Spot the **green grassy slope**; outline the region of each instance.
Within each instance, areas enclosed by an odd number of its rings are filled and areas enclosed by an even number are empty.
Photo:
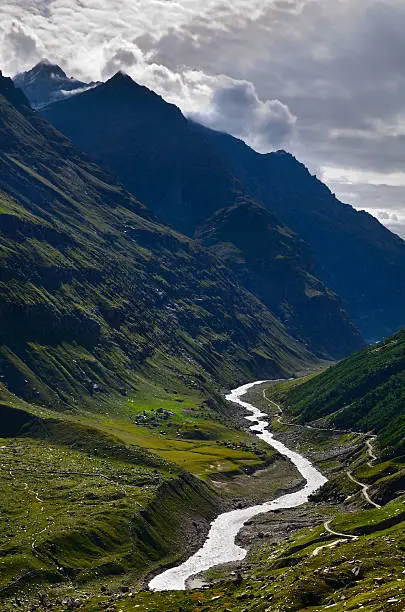
[[[305,514],[305,521],[314,514],[313,527],[301,529],[297,526],[304,515],[280,512],[259,518],[260,538],[256,538],[246,560],[231,576],[229,567],[215,568],[207,574],[214,583],[210,588],[186,592],[160,593],[134,593],[133,598],[120,601],[120,610],[131,612],[139,607],[146,610],[185,611],[198,609],[222,612],[229,609],[233,612],[285,612],[289,611],[320,612],[331,610],[363,610],[367,612],[403,612],[405,605],[404,552],[405,498],[404,456],[372,459],[366,442],[368,438],[361,434],[341,434],[336,446],[337,431],[328,431],[328,423],[322,423],[322,432],[293,424],[285,413],[280,424],[277,418],[272,422],[278,436],[287,435],[290,442],[295,439],[302,453],[310,453],[321,462],[321,469],[326,469],[328,449],[335,447],[337,463],[330,473],[330,481],[313,496]],[[322,374],[277,385],[268,385],[266,395],[290,400],[294,394],[315,383],[337,368],[332,369]],[[387,356],[379,358],[379,369],[394,367],[396,351],[400,351],[400,333],[373,349],[387,350]],[[350,480],[349,474],[368,486],[369,499],[382,507],[373,507],[362,492],[362,487]],[[291,536],[277,540],[275,533],[278,528],[287,529]],[[269,401],[266,409],[273,416],[277,415],[276,407]],[[96,609],[94,598],[84,605],[86,611]],[[270,540],[276,539],[276,543],[261,543],[266,534]],[[345,445],[351,448],[345,456]]]
[[[300,446],[300,451],[318,459],[321,470],[327,469],[329,451],[334,456],[336,465],[330,469],[328,484],[311,498],[311,503],[297,512],[282,511],[258,517],[256,527],[260,535],[252,539],[252,548],[245,561],[232,572],[228,565],[208,571],[208,579],[214,582],[208,589],[182,592],[150,593],[133,589],[126,596],[108,585],[106,594],[83,597],[82,604],[86,612],[94,612],[106,602],[125,612],[133,612],[137,609],[170,612],[198,610],[245,612],[286,612],[290,611],[321,612],[329,610],[364,610],[368,612],[403,611],[405,603],[404,527],[405,523],[404,458],[371,460],[364,434],[339,434],[325,429],[319,432],[301,426],[278,423],[278,436],[287,435],[290,442],[295,438]],[[369,498],[383,507],[374,507],[365,499],[361,487],[348,478],[348,472],[368,486]],[[286,536],[277,537],[278,530]],[[313,526],[304,528],[299,526],[305,524]]]
[[[94,583],[108,576],[130,575],[134,581],[159,562],[180,558],[186,544],[186,534],[197,530],[192,526],[211,519],[218,512],[219,498],[205,485],[179,467],[135,445],[126,445],[117,438],[77,422],[33,414],[20,402],[20,409],[3,403],[0,407],[2,434],[0,440],[1,522],[0,557],[0,598],[6,602],[16,594],[24,599],[26,594],[52,583],[67,591],[74,584]]]
[[[213,377],[217,383],[229,385],[238,380],[293,371],[313,359],[306,349],[290,337],[281,323],[255,298],[239,286],[228,269],[206,250],[191,240],[158,223],[147,209],[104,172],[91,162],[29,106],[8,79],[0,78],[0,239],[0,371],[9,389],[29,401],[54,406],[101,405],[104,397],[113,394],[124,396],[139,385],[139,376],[156,377],[164,387],[165,379],[183,381],[190,387],[206,389]]]
[[[356,429],[366,432],[371,431],[378,434],[378,442],[386,455],[403,454],[405,450],[405,329],[384,341],[366,348],[307,381],[280,385],[276,396],[299,421],[319,421],[328,425],[340,428]]]
[[[405,579],[403,573],[403,549],[405,545],[403,499],[389,503],[383,517],[381,511],[357,512],[347,516],[345,523],[339,519],[332,521],[331,526],[338,531],[343,528],[349,533],[360,533],[363,527],[367,532],[356,540],[342,543],[335,547],[323,549],[318,555],[313,556],[315,549],[324,544],[331,543],[338,538],[328,538],[323,525],[314,529],[300,531],[279,547],[258,546],[249,557],[249,564],[241,581],[225,579],[210,589],[160,594],[138,593],[131,599],[125,598],[119,602],[119,609],[123,612],[133,612],[137,610],[170,612],[199,610],[223,612],[227,609],[236,612],[322,612],[330,610],[343,611],[362,610],[366,612],[402,612],[404,608]],[[83,607],[88,612],[98,609],[94,601]],[[373,521],[373,530],[368,529],[369,521]]]
[[[187,541],[198,539],[198,528],[219,511],[219,499],[206,484],[182,472],[183,462],[208,483],[215,470],[223,469],[225,474],[259,465],[268,459],[245,436],[218,422],[198,392],[187,397],[174,390],[168,392],[148,382],[138,395],[111,404],[111,414],[64,414],[63,419],[47,408],[31,407],[3,389],[0,423],[9,425],[0,441],[0,478],[6,495],[1,500],[4,539],[0,546],[0,562],[3,569],[2,602],[5,610],[28,609],[33,604],[45,609],[49,604],[58,612],[72,607],[71,600],[77,597],[84,612],[107,609],[131,612],[138,610],[170,611],[202,609],[217,611],[320,611],[332,609],[358,610],[361,606],[366,612],[403,611],[404,598],[403,562],[405,509],[403,456],[387,459],[373,446],[379,459],[372,461],[363,434],[336,435],[291,425],[273,420],[279,436],[290,433],[303,454],[311,451],[325,470],[329,460],[328,434],[338,460],[325,487],[314,496],[306,512],[313,511],[319,522],[309,529],[294,531],[294,515],[274,514],[268,526],[262,516],[261,534],[237,576],[216,569],[209,574],[219,583],[204,591],[152,594],[142,590],[142,577],[162,563],[177,563]],[[263,531],[271,530],[272,521],[288,524],[289,538],[272,545],[263,540]],[[320,378],[323,374],[283,383],[289,393]],[[360,487],[349,478],[348,473],[369,486],[369,497],[383,507],[374,509],[366,500]],[[259,406],[276,416],[274,405],[258,392]],[[281,393],[278,384],[266,387],[266,395]],[[324,522],[347,537],[332,535],[326,530]],[[138,448],[146,442],[160,458]]]
[[[124,582],[137,586],[153,568],[179,561],[192,544],[198,546],[212,519],[232,502],[227,496],[218,495],[212,481],[220,475],[228,481],[234,476],[245,478],[247,473],[272,464],[277,455],[263,443],[219,419],[211,404],[197,390],[183,395],[179,389],[166,391],[148,380],[136,395],[109,402],[108,414],[85,411],[61,412],[27,403],[0,386],[0,591],[1,609],[13,608],[16,597],[25,611],[40,592],[63,598],[75,591],[99,592],[106,582],[116,588]],[[243,489],[236,486],[233,496],[235,502],[242,499]]]

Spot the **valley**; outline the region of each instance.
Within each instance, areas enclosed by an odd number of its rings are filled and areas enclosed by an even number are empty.
[[[287,494],[273,501],[260,506],[254,506],[222,514],[213,522],[207,539],[202,548],[192,557],[180,566],[170,569],[154,578],[149,585],[150,589],[154,591],[179,590],[186,588],[188,580],[197,574],[214,566],[236,561],[243,559],[247,552],[234,543],[240,530],[246,522],[261,513],[300,506],[306,502],[311,494],[327,482],[326,478],[321,474],[302,456],[289,449],[273,438],[272,434],[266,430],[269,423],[263,419],[264,413],[242,399],[250,389],[263,383],[259,382],[248,384],[234,390],[226,396],[228,401],[238,404],[253,414],[244,418],[254,423],[250,428],[255,434],[276,450],[283,456],[289,459],[303,477],[303,486],[297,492]]]
[[[287,444],[298,444],[300,451],[311,457],[329,477],[329,484],[311,499],[311,508],[262,514],[248,523],[237,538],[238,545],[251,548],[246,560],[240,563],[213,569],[203,575],[200,583],[206,587],[183,593],[139,594],[139,605],[149,610],[205,609],[210,610],[280,610],[356,610],[360,607],[368,611],[403,610],[405,597],[403,524],[405,519],[404,494],[391,489],[391,500],[380,509],[365,499],[359,486],[342,474],[342,468],[350,466],[357,477],[369,483],[371,499],[380,502],[388,478],[394,480],[401,477],[404,466],[403,459],[399,458],[388,462],[377,459],[376,465],[368,466],[370,457],[363,435],[356,433],[306,429],[305,437],[296,427],[277,424],[277,413],[273,413],[273,426],[277,432],[276,437],[285,440]],[[261,389],[248,400],[255,401],[265,410],[265,405],[260,401]],[[121,609],[131,610],[131,604]]]
[[[252,505],[262,496],[277,495],[289,481],[296,486],[301,485],[292,468],[265,444],[225,421],[204,405],[204,398],[197,393],[187,395],[175,390],[170,394],[161,389],[146,386],[138,397],[129,398],[112,408],[112,415],[83,412],[74,415],[35,408],[3,390],[0,411],[3,423],[10,423],[0,443],[0,476],[2,484],[1,513],[2,526],[0,595],[4,609],[13,609],[17,600],[22,608],[57,606],[74,592],[82,602],[107,584],[118,589],[123,580],[139,588],[146,573],[162,563],[178,559],[191,552],[204,540],[211,520],[222,510]],[[250,474],[257,474],[264,489],[260,492],[245,486]]]
[[[405,345],[404,291],[405,242],[368,214],[343,203],[295,157],[282,150],[261,154],[231,135],[211,129],[183,115],[180,109],[120,71],[103,83],[69,78],[60,67],[44,61],[13,79],[0,75],[0,608],[6,612],[79,612],[244,612],[403,611],[405,607]]]
[[[257,406],[250,428],[256,431],[259,412],[267,413],[276,439],[309,459],[328,477],[328,482],[306,502],[302,494],[303,480],[289,483],[296,492],[285,495],[286,499],[298,497],[304,505],[296,508],[277,507],[281,492],[268,490],[269,498],[275,500],[253,510],[251,501],[241,495],[238,502],[247,508],[231,511],[242,521],[235,524],[235,533],[245,524],[235,540],[239,560],[215,567],[190,580],[193,591],[167,591],[151,593],[141,578],[153,557],[161,568],[165,544],[154,539],[165,534],[165,524],[170,527],[170,557],[165,561],[177,569],[172,546],[177,541],[179,559],[186,559],[204,542],[210,521],[234,501],[221,499],[213,492],[212,477],[192,460],[186,467],[197,472],[208,485],[205,489],[168,463],[141,468],[115,461],[106,463],[102,450],[91,460],[78,451],[63,452],[63,462],[58,447],[40,440],[10,439],[2,441],[1,459],[15,458],[23,447],[28,465],[39,461],[34,478],[23,462],[21,484],[31,494],[35,513],[29,522],[35,533],[24,532],[23,540],[31,541],[32,573],[48,554],[49,570],[43,576],[41,595],[46,605],[57,611],[75,609],[74,599],[82,610],[165,610],[170,611],[198,609],[215,610],[296,610],[357,609],[361,605],[366,611],[402,610],[405,597],[403,523],[405,519],[404,496],[395,483],[401,482],[405,466],[401,457],[384,460],[374,440],[361,432],[301,424],[282,414],[275,399],[284,387],[300,386],[318,378],[322,373],[292,381],[247,385],[241,389],[240,400]],[[76,558],[59,556],[66,545],[59,532],[70,531],[75,520],[80,524],[81,538],[85,538],[84,526],[93,507],[103,517],[108,558],[103,565],[93,565],[100,552],[81,543],[81,574],[60,577],[50,590],[45,583],[53,581],[52,555],[66,569],[78,563],[76,540],[70,540]],[[64,486],[69,490],[69,524],[48,524],[48,500],[52,498],[52,512],[60,522]],[[141,514],[151,527],[148,549],[143,546],[146,524],[124,514],[127,503],[142,507]],[[239,468],[252,467],[250,454],[235,456],[231,452],[225,460],[231,472],[222,478],[232,479],[236,462]],[[57,490],[50,489],[37,479],[51,455]],[[129,519],[133,524],[132,552],[117,537],[122,528],[115,522]],[[24,593],[22,600],[42,609],[37,587],[17,585]],[[191,549],[175,530],[180,511],[183,515],[182,530],[192,542]],[[89,541],[100,538],[102,526],[93,523]],[[4,598],[6,609],[13,609],[14,596]],[[239,443],[254,440],[239,430]],[[159,584],[160,574],[150,585]],[[141,402],[138,409],[144,412],[145,403]],[[225,545],[226,554],[232,553],[229,545]],[[214,544],[215,554],[223,550]],[[170,519],[174,510],[177,522]],[[167,572],[170,585],[172,569]],[[227,537],[235,537],[226,529]],[[147,427],[150,440],[154,437]],[[218,432],[225,426],[218,424]],[[40,444],[40,455],[35,447]]]

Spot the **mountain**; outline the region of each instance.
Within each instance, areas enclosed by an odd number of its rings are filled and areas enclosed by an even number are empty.
[[[1,70],[0,71],[1,94],[5,100],[19,110],[25,112],[30,108],[30,103],[25,95],[21,89],[15,87],[14,83],[10,78],[4,77]]]
[[[303,345],[292,339],[278,319],[255,297],[239,285],[232,272],[204,246],[158,222],[153,213],[42,118],[12,81],[0,75],[0,420],[2,474],[0,526],[0,606],[2,610],[52,607],[75,608],[95,590],[113,588],[123,594],[124,582],[138,583],[161,563],[175,563],[198,546],[216,515],[244,500],[237,482],[234,496],[220,495],[209,481],[215,475],[246,478],[246,472],[267,467],[277,456],[229,420],[233,411],[216,390],[244,379],[274,376],[317,365],[318,361]]]
[[[42,60],[28,71],[16,74],[13,80],[16,86],[22,90],[34,108],[40,108],[50,103],[85,90],[98,84],[94,82],[89,83],[83,82],[68,76],[58,65],[50,63],[48,60]]]
[[[229,135],[214,131],[186,119],[176,107],[167,103],[151,91],[134,83],[129,77],[119,73],[105,84],[73,98],[48,106],[43,112],[46,118],[87,152],[117,175],[127,188],[148,204],[160,217],[177,229],[191,236],[219,210],[233,205],[242,197],[258,202],[278,218],[280,224],[292,229],[310,247],[316,267],[310,271],[343,300],[343,306],[368,340],[379,339],[399,329],[405,322],[404,304],[405,300],[405,242],[387,229],[371,216],[337,200],[330,190],[291,155],[281,151],[264,155],[255,152],[241,141]]]
[[[1,330],[0,369],[8,389],[27,400],[61,406],[98,402],[111,393],[123,393],[136,387],[140,371],[163,381],[166,377],[183,380],[196,387],[204,387],[209,379],[225,386],[237,380],[292,371],[314,360],[309,351],[290,337],[284,327],[259,300],[240,287],[230,271],[215,256],[192,240],[158,223],[151,213],[110,176],[79,152],[73,144],[30,108],[23,94],[13,87],[11,80],[0,77],[0,212],[1,260],[0,293]]]
[[[377,344],[368,347],[302,384],[294,385],[282,393],[283,401],[288,407],[289,413],[297,417],[301,422],[316,421],[322,423],[327,427],[345,428],[378,434],[379,443],[386,456],[403,455],[405,451],[405,329]]]
[[[360,334],[344,312],[339,298],[325,287],[314,275],[315,267],[311,253],[306,244],[293,232],[284,226],[268,211],[254,202],[244,199],[232,206],[220,210],[211,217],[197,230],[196,237],[201,243],[207,246],[231,268],[241,284],[254,294],[285,324],[292,335],[300,339],[319,354],[333,358],[341,358],[359,348],[362,343]]]
[[[95,89],[43,109],[43,116],[70,138],[81,148],[117,175],[127,188],[150,207],[159,217],[186,235],[192,236],[196,228],[218,209],[233,204],[236,196],[244,192],[242,187],[229,171],[227,166],[209,144],[205,144],[194,132],[191,125],[176,106],[167,103],[152,91],[135,83],[129,76],[119,72],[108,81]]]
[[[2,610],[191,609],[235,610],[280,608],[298,610],[326,607],[401,609],[403,596],[404,504],[403,425],[403,333],[356,355],[310,380],[285,380],[289,394],[321,380],[316,391],[311,387],[314,415],[302,404],[302,419],[320,417],[322,422],[345,416],[345,427],[373,428],[379,437],[378,457],[371,458],[367,436],[275,423],[279,435],[331,477],[328,484],[303,507],[264,514],[246,524],[240,540],[244,548],[254,543],[256,550],[229,575],[229,567],[216,569],[214,587],[154,594],[144,589],[153,574],[180,563],[201,546],[217,514],[280,496],[304,486],[291,466],[261,439],[233,424],[234,411],[212,389],[244,378],[287,375],[320,364],[307,349],[288,334],[286,325],[315,340],[315,320],[298,329],[308,312],[300,312],[303,293],[317,305],[320,319],[341,311],[340,301],[311,274],[315,263],[306,243],[242,190],[236,179],[232,202],[209,213],[196,229],[196,241],[170,228],[31,108],[25,94],[0,74],[0,427],[1,438],[0,597]],[[265,393],[280,386],[266,383],[253,389],[254,405],[273,414],[274,407]],[[249,283],[268,306],[240,285]],[[380,462],[380,449],[395,459]],[[270,307],[285,320],[283,324],[269,311]]]
[[[216,132],[195,124],[195,130],[214,146],[251,195],[258,200],[308,243],[313,253],[316,265],[316,272],[323,282],[341,297],[347,311],[369,342],[383,338],[405,325],[405,241],[390,231],[370,215],[338,200],[323,183],[309,173],[306,167],[292,156],[284,151],[263,155],[254,151],[241,141],[226,134]]]
[[[245,269],[244,274],[232,266],[239,279],[248,290],[252,291],[286,322],[291,333],[308,344],[309,348],[324,357],[340,358],[359,348],[362,342],[359,332],[351,323],[338,298],[316,279],[310,255],[302,256],[304,249],[299,239],[293,239],[291,231],[268,212],[266,224],[261,228],[264,209],[256,206],[213,147],[202,139],[178,108],[165,102],[162,98],[146,88],[136,84],[126,75],[119,73],[105,84],[73,98],[47,107],[43,113],[51,122],[97,160],[116,174],[129,190],[151,207],[158,216],[177,229],[208,244],[213,252],[223,258],[228,265],[227,249],[214,247],[213,242],[232,242],[232,236],[223,237],[223,228],[211,234],[208,240],[207,226],[221,222],[221,215],[214,215],[218,210],[230,208],[225,218],[239,224],[235,214],[237,210],[255,220],[249,231],[261,230],[260,251],[254,254],[254,235],[250,246],[243,242],[250,252],[242,255]],[[286,260],[283,243],[289,241],[289,254]],[[233,247],[241,253],[241,241]],[[284,270],[280,264],[283,258]],[[242,207],[246,203],[246,212]]]

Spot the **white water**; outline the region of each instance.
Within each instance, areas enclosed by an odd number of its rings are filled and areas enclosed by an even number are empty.
[[[255,423],[250,429],[261,432],[258,436],[283,455],[289,458],[306,480],[306,485],[299,491],[284,495],[272,501],[242,509],[233,510],[220,515],[211,523],[211,527],[204,545],[192,556],[181,565],[168,569],[151,580],[148,587],[153,591],[185,590],[188,579],[197,574],[220,564],[242,560],[246,556],[247,551],[235,543],[236,536],[246,522],[259,514],[278,509],[286,509],[300,506],[308,501],[308,497],[320,487],[328,481],[306,458],[291,450],[274,438],[271,432],[266,429],[268,422],[263,419],[266,415],[252,405],[239,399],[252,387],[269,381],[258,381],[238,387],[225,397],[229,402],[237,403],[253,414],[245,419]]]

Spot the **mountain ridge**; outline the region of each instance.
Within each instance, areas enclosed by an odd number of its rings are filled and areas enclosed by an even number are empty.
[[[365,211],[356,211],[351,205],[340,202],[327,186],[309,172],[307,168],[292,155],[282,151],[266,154],[257,153],[242,141],[228,135],[194,124],[195,129],[220,149],[236,174],[249,192],[307,242],[313,253],[317,266],[317,275],[334,291],[341,297],[347,311],[368,341],[375,341],[393,333],[404,325],[403,305],[405,298],[405,241],[387,228]]]
[[[199,226],[203,227],[218,210],[252,201],[240,181],[228,170],[227,165],[211,146],[195,135],[192,125],[174,105],[168,104],[157,94],[135,83],[127,75],[117,74],[103,85],[72,98],[47,107],[43,112],[45,118],[52,114],[51,121],[97,161],[110,170],[123,181],[128,189],[153,209],[156,215],[177,230],[199,239]],[[306,293],[304,285],[294,279],[302,273],[290,266],[288,277],[278,276],[277,287],[270,270],[262,275],[263,283],[276,288],[276,293],[282,296],[288,291],[285,285],[291,282],[301,288],[300,309],[295,308],[297,323],[288,329],[301,341],[304,336],[296,330],[302,330],[306,320],[312,319],[311,330],[305,337],[309,347],[323,357],[338,358],[361,346],[361,338],[334,295],[318,282],[318,288],[324,296],[324,307],[316,313],[324,315],[324,338],[314,329],[316,325],[314,303]],[[62,113],[66,121],[58,123],[53,113]],[[337,322],[341,333],[337,335],[332,328],[333,321]],[[221,249],[212,248],[212,253],[221,254]],[[281,305],[274,302],[277,312],[281,312]],[[242,281],[251,292],[253,285]],[[278,254],[269,246],[274,259]],[[274,221],[273,225],[283,226],[280,221]],[[311,264],[302,260],[303,267]],[[288,234],[289,230],[285,228],[283,233]],[[267,239],[272,240],[270,232]]]
[[[281,385],[280,398],[283,404],[288,406],[288,413],[302,422],[316,422],[318,426],[345,428],[369,432],[377,436],[383,457],[402,456],[405,450],[405,328],[396,334],[353,355],[301,384]]]
[[[148,204],[158,216],[175,228],[191,236],[219,210],[235,204],[241,197],[256,201],[278,218],[280,224],[290,228],[310,246],[315,262],[315,275],[333,292],[342,299],[344,308],[367,340],[374,341],[399,329],[404,323],[405,278],[402,272],[405,265],[405,242],[369,215],[341,202],[292,155],[284,151],[262,154],[256,152],[241,141],[223,132],[217,132],[185,118],[177,108],[164,102],[160,96],[152,97],[155,102],[148,108],[149,94],[139,102],[143,88],[126,77],[126,96],[107,99],[105,91],[113,89],[114,80],[78,96],[49,106],[43,110],[44,116],[100,163],[115,173],[127,188]],[[153,176],[159,176],[159,181],[153,181]]]
[[[320,356],[335,359],[345,356],[362,346],[361,336],[344,312],[340,299],[327,288],[315,275],[315,264],[308,246],[295,234],[280,224],[270,212],[252,201],[243,198],[235,205],[219,210],[198,229],[195,236],[198,241],[208,247],[232,269],[241,284],[258,297],[284,323],[291,334],[302,341]]]
[[[79,401],[90,406],[112,393],[121,395],[137,385],[137,376],[148,371],[151,377],[183,379],[192,385],[229,384],[232,380],[293,370],[315,360],[309,351],[290,337],[281,323],[253,296],[240,286],[227,268],[205,249],[192,240],[159,223],[151,212],[58,132],[30,107],[17,108],[3,97],[0,104],[0,135],[3,145],[0,157],[1,275],[0,279],[2,320],[8,324],[1,331],[1,370],[9,390],[29,401],[72,407]],[[0,78],[0,94],[9,92],[10,80]]]

